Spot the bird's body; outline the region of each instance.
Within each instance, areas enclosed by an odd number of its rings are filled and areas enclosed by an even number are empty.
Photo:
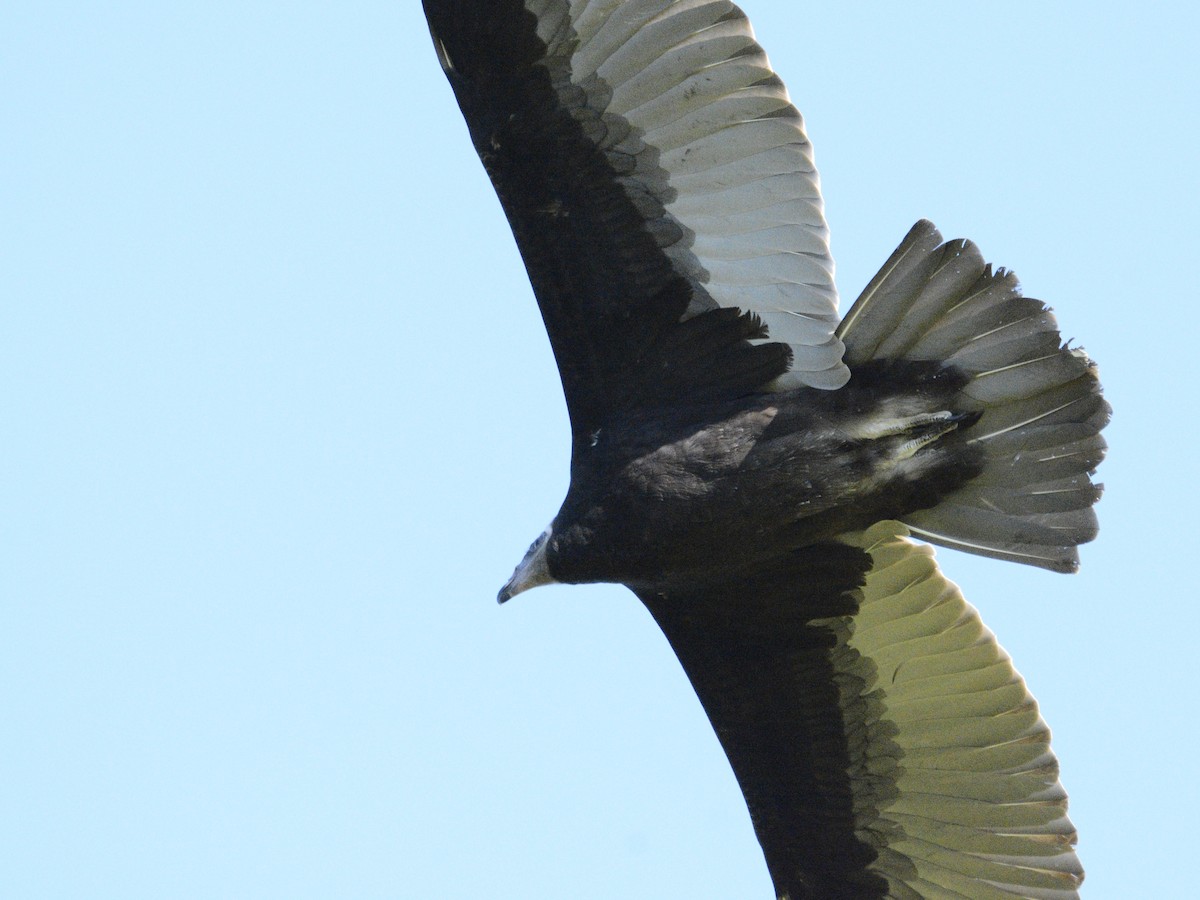
[[[947,437],[975,417],[954,408],[955,394],[963,379],[937,365],[867,367],[838,393],[805,388],[643,411],[596,430],[574,453],[570,491],[554,524],[553,575],[560,582],[615,582],[652,590],[658,585],[745,574],[782,554],[930,506],[974,475],[979,456],[970,445]]]
[[[1077,546],[1096,534],[1094,471],[1103,456],[1108,410],[1091,360],[1062,343],[1054,317],[967,241],[945,242],[930,222],[918,222],[840,321],[818,182],[803,123],[739,9],[727,0],[423,0],[435,47],[524,259],[561,375],[572,427],[571,481],[566,500],[499,594],[502,601],[539,584],[608,581],[627,584],[642,601],[679,657],[738,777],[779,898],[1074,897],[1082,876],[1048,729],[1011,662],[915,536],[968,552],[1066,572],[1078,566]]]

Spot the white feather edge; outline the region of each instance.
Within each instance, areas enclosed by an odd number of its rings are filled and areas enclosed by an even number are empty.
[[[855,724],[888,738],[868,743],[862,774],[882,774],[897,790],[873,796],[873,777],[852,779],[861,838],[881,850],[871,869],[888,880],[895,897],[1034,897],[1064,900],[1077,897],[1083,871],[1074,852],[1075,837],[1046,724],[1010,659],[958,589],[937,568],[932,548],[908,540],[909,529],[899,522],[884,522],[846,540],[871,552],[875,564],[866,581],[859,613],[848,622],[839,658],[846,662],[848,674],[875,673],[863,690],[878,718]]]
[[[663,249],[677,269],[700,284],[718,305],[754,311],[766,320],[772,340],[789,343],[794,357],[791,370],[771,385],[778,390],[808,385],[833,390],[849,380],[841,341],[833,335],[837,325],[837,295],[818,178],[802,120],[755,40],[750,23],[735,4],[722,0],[525,0],[525,7],[537,16],[537,31],[552,56],[568,58],[573,83],[586,89],[601,78],[609,93],[600,115],[619,116],[635,129],[638,140],[622,139],[621,150],[642,144],[651,152],[636,155],[635,169],[623,181],[657,196],[669,216],[695,238]],[[657,188],[641,165],[653,165],[655,175],[667,172],[668,190]]]

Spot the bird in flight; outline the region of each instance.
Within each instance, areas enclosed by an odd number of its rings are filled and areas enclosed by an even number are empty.
[[[514,233],[554,350],[573,430],[569,489],[561,508],[499,593],[500,600],[549,583],[618,582],[631,588],[660,626],[695,688],[740,783],[778,898],[1075,897],[1083,875],[1048,729],[1009,658],[935,562],[929,543],[1063,572],[1077,569],[1077,546],[1096,536],[1094,469],[1105,454],[1101,431],[1109,417],[1094,365],[1081,350],[1064,345],[1048,308],[1022,294],[1014,274],[988,265],[973,242],[944,240],[929,221],[917,223],[840,321],[819,183],[802,120],[739,8],[727,0],[423,0],[434,47]]]

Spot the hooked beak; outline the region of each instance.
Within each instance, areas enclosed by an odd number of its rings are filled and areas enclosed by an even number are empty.
[[[507,583],[502,587],[497,596],[497,601],[502,604],[521,592],[538,586],[558,582],[549,574],[546,551],[551,529],[547,529],[531,546]]]

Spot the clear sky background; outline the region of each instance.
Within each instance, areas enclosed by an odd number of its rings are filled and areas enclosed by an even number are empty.
[[[673,655],[633,595],[617,587],[543,588],[499,609],[494,594],[560,503],[567,481],[568,427],[555,366],[515,247],[431,48],[418,2],[81,2],[41,0],[0,6],[0,894],[12,898],[310,897],[401,898],[768,898],[770,882],[730,769]],[[851,4],[745,0],[758,34],[808,122],[822,176],[844,309],[918,217],[931,217],[947,236],[968,236],[1056,309],[1063,331],[1096,357],[1114,410],[1100,537],[1071,578],[942,551],[938,557],[1012,654],[1053,727],[1092,898],[1185,897],[1195,890],[1197,593],[1195,564],[1198,77],[1194,45],[1200,22],[1194,3]]]

